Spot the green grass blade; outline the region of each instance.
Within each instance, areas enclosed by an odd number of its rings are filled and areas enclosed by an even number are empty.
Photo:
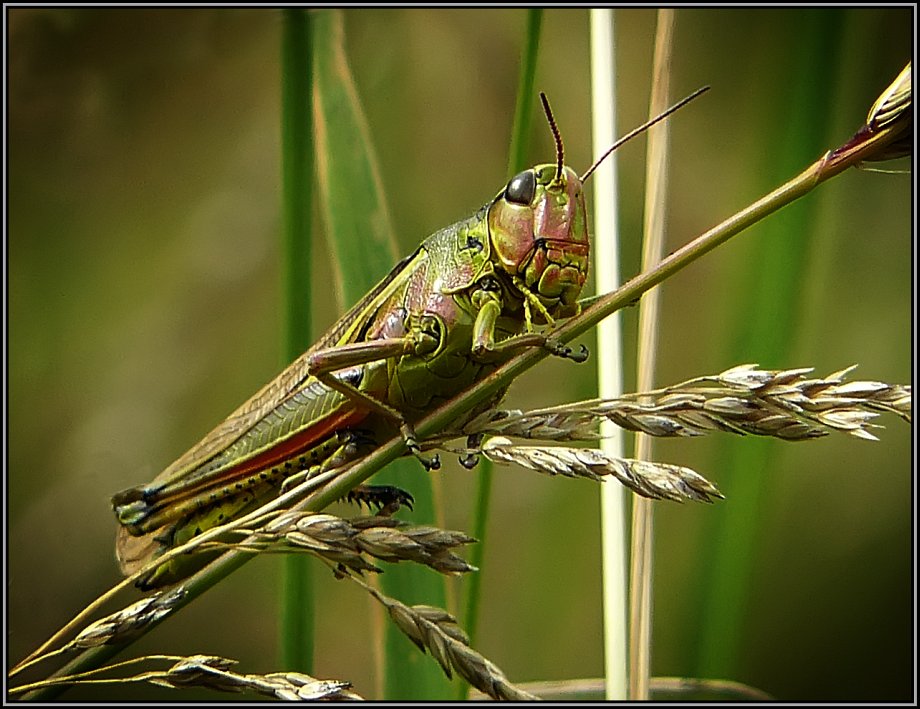
[[[319,189],[329,248],[332,254],[332,274],[336,281],[340,311],[358,301],[395,263],[398,257],[395,238],[385,201],[370,137],[345,54],[343,21],[341,13],[333,11],[318,11],[315,17],[315,119]]]
[[[282,137],[283,265],[285,316],[284,354],[286,362],[292,361],[310,346],[312,340],[311,307],[312,222],[313,134],[311,102],[312,98],[312,65],[310,27],[310,13],[301,9],[287,9],[282,14]],[[284,556],[280,622],[281,664],[286,669],[311,673],[313,657],[314,607],[310,559],[297,555]]]
[[[358,301],[399,259],[368,128],[346,58],[342,12],[322,11],[316,14],[316,125],[320,190],[337,291],[342,296],[339,311]],[[421,654],[417,648],[388,621],[385,625],[385,699],[435,699],[449,697],[449,683],[435,662]],[[387,568],[381,579],[384,592],[408,604],[424,603],[444,607],[446,603],[445,580],[430,570],[404,564]],[[434,523],[434,504],[431,480],[415,460],[396,461],[375,478],[375,482],[394,484],[411,491],[415,498],[414,523]]]
[[[529,9],[527,13],[525,33],[517,91],[507,175],[509,179],[528,166],[527,161],[526,146],[531,127],[536,94],[534,92],[536,69],[543,14],[542,9]]]

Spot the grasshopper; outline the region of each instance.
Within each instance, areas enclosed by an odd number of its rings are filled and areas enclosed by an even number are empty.
[[[119,524],[115,551],[122,571],[128,576],[163,551],[260,506],[292,480],[344,466],[400,431],[408,449],[429,469],[437,468],[440,461],[423,457],[411,425],[426,412],[490,373],[521,348],[544,347],[556,355],[584,362],[588,350],[574,351],[536,328],[577,314],[581,292],[588,275],[590,243],[582,183],[618,144],[682,106],[691,96],[614,144],[582,177],[564,164],[563,143],[544,94],[540,95],[555,141],[556,163],[538,165],[514,176],[493,199],[469,217],[433,233],[359,301],[310,348],[150,483],[118,492],[111,500]],[[395,488],[359,485],[349,497],[391,509],[413,502],[410,495]],[[161,565],[137,583],[144,589],[178,581],[204,563],[199,559]],[[505,391],[466,414],[471,417],[498,404]]]

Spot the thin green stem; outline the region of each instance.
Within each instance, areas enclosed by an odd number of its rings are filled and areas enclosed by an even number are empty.
[[[308,11],[301,9],[285,9],[282,15],[282,78],[281,87],[282,145],[283,253],[285,317],[285,362],[292,361],[311,344],[311,251],[313,151],[311,18]],[[284,669],[311,672],[313,659],[314,609],[311,568],[308,559],[299,555],[289,555],[284,558],[280,621],[281,661]]]

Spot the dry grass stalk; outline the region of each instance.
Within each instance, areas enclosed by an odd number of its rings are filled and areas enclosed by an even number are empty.
[[[379,602],[386,608],[388,613],[399,629],[423,652],[427,650],[442,668],[448,678],[452,678],[454,671],[477,689],[495,700],[530,701],[539,698],[514,686],[496,665],[469,647],[469,640],[452,615],[442,609],[425,605],[408,606],[384,595],[353,576],[348,577],[361,585]]]
[[[643,497],[654,499],[666,499],[681,502],[685,500],[707,502],[724,497],[715,486],[697,473],[686,467],[662,463],[613,457],[598,449],[542,446],[526,446],[514,445],[510,440],[500,437],[489,439],[481,451],[490,461],[506,464],[513,463],[544,474],[600,480],[608,476],[614,477],[627,487]]]
[[[327,484],[341,474],[341,470],[335,469],[327,471],[305,481],[293,489],[271,500],[255,511],[207,531],[164,553],[130,575],[91,602],[26,658],[13,667],[7,675],[12,676],[39,662],[66,651],[71,646],[65,645],[55,650],[49,650],[54,645],[62,641],[65,636],[75,631],[107,602],[141,578],[151,573],[159,566],[182,554],[191,552],[200,544],[219,537],[226,532],[247,525],[255,526],[275,517],[288,506],[295,504],[305,495]],[[138,632],[145,632],[152,626],[152,616],[142,626],[138,626]]]
[[[320,680],[300,672],[281,672],[265,674],[240,674],[229,670],[237,661],[216,656],[204,655],[182,656],[160,655],[149,655],[74,675],[64,676],[13,688],[9,691],[17,694],[47,686],[69,684],[118,684],[144,682],[170,688],[198,687],[227,692],[251,691],[266,696],[289,701],[361,699],[359,695],[350,691],[351,683],[335,680]],[[148,671],[124,678],[101,678],[96,675],[143,662],[169,660],[175,664],[165,670]]]
[[[237,528],[227,532],[245,537],[241,543],[210,541],[193,551],[228,548],[254,553],[269,551],[313,553],[331,566],[338,576],[358,580],[348,572],[381,571],[363,557],[363,553],[388,562],[413,561],[450,575],[476,570],[450,550],[476,540],[463,533],[426,526],[415,526],[389,517],[371,516],[347,520],[330,515],[298,511],[284,511],[258,516],[256,529]],[[123,665],[113,665],[87,674],[66,676],[24,686],[16,690],[23,692],[55,684],[144,681],[169,687],[200,686],[227,691],[249,690],[288,700],[343,698],[360,698],[342,693],[350,684],[323,682],[299,673],[274,673],[267,675],[240,675],[227,669],[235,662],[211,656],[198,655],[180,660],[166,672],[150,672],[123,679],[95,679],[95,673]],[[468,640],[451,615],[442,610],[426,606],[409,607],[382,596],[362,583],[389,611],[399,627],[423,650],[427,648],[451,677],[451,667],[485,692],[489,687],[496,698],[527,698],[512,687],[498,668],[467,647]],[[129,640],[171,611],[186,594],[181,586],[148,597],[89,625],[58,653]]]
[[[332,680],[320,680],[300,672],[277,672],[264,675],[235,673],[228,669],[237,661],[211,656],[197,655],[182,660],[156,678],[146,678],[152,683],[173,688],[192,687],[203,687],[220,691],[239,692],[247,690],[288,701],[300,701],[330,699],[361,699],[349,690],[351,686],[348,682]]]
[[[684,677],[654,677],[651,681],[651,690],[661,698],[679,696],[686,700],[698,699],[700,694],[716,695],[720,699],[740,701],[775,701],[774,697],[760,689],[743,683],[730,680],[690,678]]]
[[[202,551],[224,548],[256,553],[265,551],[286,553],[299,552],[311,553],[332,563],[341,571],[347,568],[357,573],[382,571],[365,559],[363,554],[391,563],[407,561],[423,564],[443,574],[459,575],[476,569],[451,551],[457,547],[474,542],[474,538],[458,531],[444,530],[429,526],[417,526],[389,517],[379,516],[359,517],[348,520],[327,514],[317,514],[301,511],[287,511],[258,529],[238,529],[233,532],[247,537],[242,543],[212,541],[198,548]]]
[[[662,437],[703,435],[716,431],[777,437],[786,440],[806,440],[839,431],[868,440],[878,440],[868,429],[877,426],[870,422],[882,412],[893,413],[911,422],[912,387],[872,381],[843,381],[853,366],[823,378],[806,378],[813,369],[763,370],[749,364],[736,367],[715,376],[704,376],[642,394],[632,394],[612,399],[596,399],[526,412],[514,411],[491,411],[477,418],[464,429],[463,434],[481,433],[544,440],[591,440],[600,437],[596,427],[605,418],[626,429]]]

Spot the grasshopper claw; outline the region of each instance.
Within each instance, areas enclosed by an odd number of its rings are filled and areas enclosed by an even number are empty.
[[[475,453],[467,453],[463,455],[458,457],[459,462],[465,469],[471,470],[477,466],[479,462],[479,455]]]
[[[288,477],[282,483],[280,491],[282,495],[306,480],[309,477],[311,470],[305,470]]]
[[[474,452],[468,452],[458,457],[460,464],[466,469],[471,470],[479,463],[479,455]],[[467,448],[472,449],[477,449],[482,443],[484,436],[481,432],[476,434],[472,434],[467,437]]]
[[[581,363],[587,360],[589,355],[589,350],[584,344],[580,344],[577,352],[570,347],[561,343],[557,340],[549,337],[545,341],[544,346],[551,354],[574,361],[574,362]]]
[[[573,352],[570,347],[568,352],[567,357],[577,363],[583,363],[588,359],[589,355],[589,350],[587,346],[580,343],[578,352]]]
[[[365,504],[369,510],[373,507],[377,507],[377,514],[383,516],[389,516],[396,512],[399,508],[404,506],[411,510],[413,509],[414,499],[411,494],[397,487],[388,485],[359,485],[348,492],[345,497],[345,501],[360,505]]]

